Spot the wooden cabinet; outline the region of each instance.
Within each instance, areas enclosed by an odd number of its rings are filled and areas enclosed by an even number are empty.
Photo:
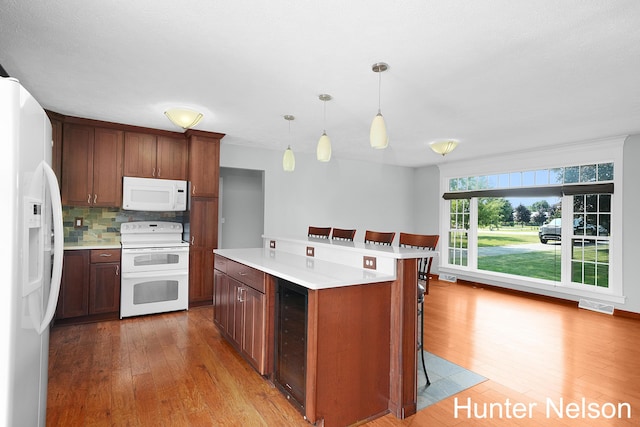
[[[123,132],[118,130],[73,124],[63,124],[62,171],[62,205],[79,206],[108,207],[117,207],[121,205],[122,195],[122,168]]]
[[[196,133],[192,130],[189,134],[189,179],[191,183],[191,193],[192,197],[218,197],[219,175],[220,138],[204,136],[200,133]]]
[[[121,251],[116,249],[110,249],[108,250],[91,250],[90,280],[89,287],[89,314],[114,313],[119,313],[120,303],[120,257]]]
[[[101,250],[95,249],[93,250],[69,250],[65,251],[61,286],[56,314],[56,319],[70,319],[77,318],[83,321],[91,320],[93,315],[99,315],[94,320],[101,320],[107,318],[115,318],[119,315],[120,303],[120,249],[109,249]]]
[[[124,176],[155,178],[181,180],[187,180],[187,170],[188,152],[185,137],[174,137],[133,132],[126,132],[124,146]]]
[[[194,275],[190,273],[190,288],[195,290],[190,292],[190,305],[200,305],[204,303],[212,303],[213,285],[213,264],[199,254],[201,249],[210,253],[217,248],[218,232],[218,197],[219,175],[220,140],[225,135],[193,130],[188,130],[186,134],[189,148],[189,179],[191,184],[190,225],[191,260],[189,265],[198,266],[207,270]]]
[[[192,247],[209,248],[213,249],[217,248],[218,236],[217,223],[218,225],[218,198],[199,198],[191,200],[190,215],[190,242]]]
[[[189,301],[192,306],[201,305],[211,305],[213,302],[213,282],[214,278],[213,261],[214,255],[211,248],[200,248],[191,246],[190,250],[189,259]]]
[[[267,327],[271,322],[272,314],[266,309],[269,305],[266,291],[270,288],[265,273],[216,255],[216,263],[214,291],[214,322],[226,337],[258,372],[263,375],[269,374],[271,369],[268,356],[267,335]]]
[[[64,252],[62,278],[56,313],[56,319],[63,319],[73,317],[86,316],[88,313],[88,294],[89,290],[88,285],[90,273],[90,251],[86,250],[72,250]]]

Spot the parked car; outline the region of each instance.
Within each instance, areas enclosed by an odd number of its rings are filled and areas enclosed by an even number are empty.
[[[556,218],[539,228],[539,238],[541,243],[545,244],[550,240],[561,241],[561,218]],[[589,235],[593,236],[597,235],[604,236],[608,234],[608,231],[600,224],[596,229],[596,226],[592,224],[586,224],[585,226],[582,218],[578,218],[573,220],[574,235]]]

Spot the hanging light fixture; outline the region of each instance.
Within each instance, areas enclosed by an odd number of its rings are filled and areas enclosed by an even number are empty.
[[[331,147],[331,142],[329,138],[326,133],[326,102],[332,99],[331,95],[327,94],[320,94],[319,98],[323,103],[323,133],[318,142],[317,147],[317,160],[322,162],[326,162],[330,161],[331,156],[332,152]]]
[[[460,141],[453,139],[448,139],[446,140],[440,140],[429,143],[430,148],[436,153],[444,156],[452,151],[456,148]]]
[[[164,112],[171,122],[180,127],[184,129],[188,129],[198,124],[203,117],[202,113],[190,109],[184,108],[170,108]]]
[[[377,115],[373,119],[370,130],[370,143],[373,148],[378,149],[385,149],[388,145],[388,135],[386,129],[386,125],[380,109],[381,87],[381,73],[387,70],[389,66],[385,63],[381,62],[372,65],[372,71],[379,74],[379,106]]]
[[[282,162],[283,166],[283,170],[287,172],[293,172],[295,168],[295,157],[293,152],[289,144],[287,148],[284,153]],[[289,125],[289,139],[291,142],[291,121],[295,120],[295,117],[292,115],[284,115],[284,119],[288,121]]]

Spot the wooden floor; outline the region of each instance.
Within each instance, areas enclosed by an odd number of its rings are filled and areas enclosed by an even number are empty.
[[[429,351],[486,377],[487,381],[440,402],[402,421],[389,414],[366,425],[371,427],[422,426],[638,426],[640,420],[640,321],[581,310],[572,305],[554,303],[471,286],[434,281],[426,301],[425,347]],[[273,386],[252,370],[220,336],[212,322],[212,307],[203,307],[181,312],[84,325],[54,327],[51,334],[47,426],[309,426],[299,414]],[[471,402],[471,411],[453,407],[456,397],[459,407]]]

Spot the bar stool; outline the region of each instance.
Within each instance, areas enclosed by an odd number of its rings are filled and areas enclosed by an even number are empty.
[[[308,237],[319,238],[324,239],[328,239],[332,229],[331,227],[319,227],[309,226],[308,231]]]
[[[386,245],[391,246],[396,233],[394,232],[379,232],[367,230],[365,234],[364,243]]]
[[[345,229],[333,228],[332,234],[331,238],[334,240],[347,241],[353,241],[356,231],[356,229]]]
[[[418,290],[418,311],[420,331],[417,348],[420,352],[424,372],[426,377],[427,385],[431,384],[427,372],[424,356],[423,342],[424,338],[424,296],[429,293],[429,276],[433,257],[418,259],[418,280],[417,284]],[[435,250],[439,239],[439,235],[423,235],[404,233],[400,233],[399,240],[399,247],[405,247],[418,248],[431,251]]]

